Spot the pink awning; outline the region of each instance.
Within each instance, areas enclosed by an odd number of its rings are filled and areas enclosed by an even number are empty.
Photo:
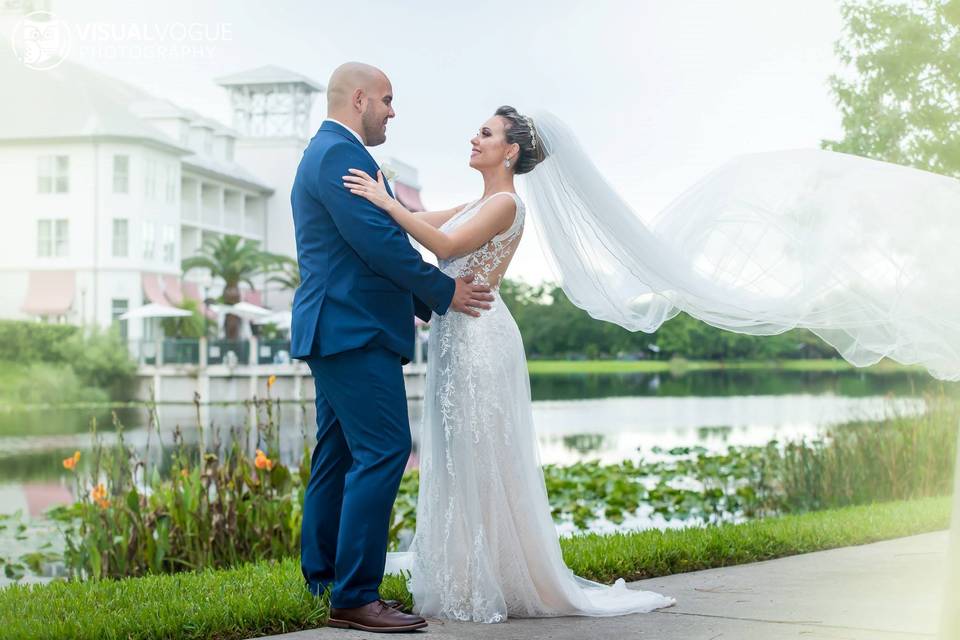
[[[166,306],[170,306],[170,302],[166,298],[163,293],[160,283],[160,279],[158,274],[148,273],[142,273],[142,285],[144,293],[149,301],[156,304]]]
[[[202,302],[202,300],[197,283],[188,281],[184,281],[182,284],[182,292],[186,298]]]
[[[241,295],[242,301],[259,306],[263,306],[261,301],[262,299],[261,292],[253,289],[243,290]]]
[[[421,212],[426,210],[420,198],[419,190],[399,182],[394,184],[394,191],[398,201],[402,204],[409,210],[413,212]]]
[[[182,292],[179,278],[173,275],[162,275],[162,279],[164,284],[164,293],[169,302],[176,306],[182,304],[184,297]]]
[[[209,319],[216,320],[217,316],[215,312],[208,308],[204,302],[199,290],[197,283],[188,281],[182,281],[182,292],[184,297],[198,302],[200,312]]]
[[[76,280],[74,271],[30,271],[28,278],[28,290],[22,309],[25,313],[36,315],[63,315],[69,310],[73,303],[75,292]]]

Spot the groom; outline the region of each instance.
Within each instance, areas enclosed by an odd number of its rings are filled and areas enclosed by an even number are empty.
[[[328,116],[305,150],[293,184],[291,197],[301,281],[294,298],[291,343],[291,356],[308,361],[316,385],[317,441],[311,460],[311,475],[304,497],[300,564],[308,587],[315,594],[331,588],[330,626],[375,631],[415,630],[428,625],[423,618],[402,613],[394,602],[381,601],[378,588],[383,576],[391,510],[412,446],[401,365],[413,359],[414,314],[427,321],[433,311],[442,315],[450,309],[476,316],[493,298],[488,287],[470,284],[469,279],[452,279],[421,259],[404,232],[388,214],[344,188],[342,177],[353,167],[375,176],[379,168],[365,147],[385,142],[387,121],[394,116],[391,81],[377,68],[358,63],[346,63],[335,70],[328,85]]]

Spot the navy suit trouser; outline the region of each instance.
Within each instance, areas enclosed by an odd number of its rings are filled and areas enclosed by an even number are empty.
[[[311,476],[304,495],[301,546],[301,568],[308,587],[315,594],[331,589],[331,607],[354,608],[377,600],[384,570],[390,517],[399,485],[411,451],[411,437],[400,355],[375,345],[308,360],[315,381],[317,417],[317,443],[311,459]]]

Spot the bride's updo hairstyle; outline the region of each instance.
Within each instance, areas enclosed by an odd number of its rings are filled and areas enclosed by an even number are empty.
[[[529,172],[546,157],[541,140],[537,137],[534,120],[518,113],[516,109],[510,106],[502,106],[496,110],[495,115],[506,119],[505,136],[508,144],[518,144],[520,150],[513,163],[515,174],[524,174]]]

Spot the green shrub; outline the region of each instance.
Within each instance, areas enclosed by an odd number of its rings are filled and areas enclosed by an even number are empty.
[[[0,361],[24,364],[39,362],[61,362],[60,347],[64,341],[79,332],[79,327],[70,325],[48,324],[37,322],[0,320]]]
[[[124,399],[129,397],[136,379],[136,363],[131,359],[126,345],[115,330],[95,330],[81,331],[79,327],[19,321],[0,321],[0,381],[5,382],[0,392],[0,401],[14,403],[59,403],[81,401],[104,401],[109,398]]]
[[[61,342],[57,350],[59,361],[69,365],[75,370],[79,378],[86,384],[104,389],[113,399],[124,399],[130,397],[135,379],[137,364],[131,359],[126,345],[115,330],[98,330],[89,331],[86,335],[77,332]]]
[[[106,402],[109,398],[107,392],[95,386],[90,386],[80,379],[72,367],[67,365],[38,362],[27,365],[8,363],[0,363],[0,402],[11,404],[45,404],[54,401],[63,403],[82,402]]]

